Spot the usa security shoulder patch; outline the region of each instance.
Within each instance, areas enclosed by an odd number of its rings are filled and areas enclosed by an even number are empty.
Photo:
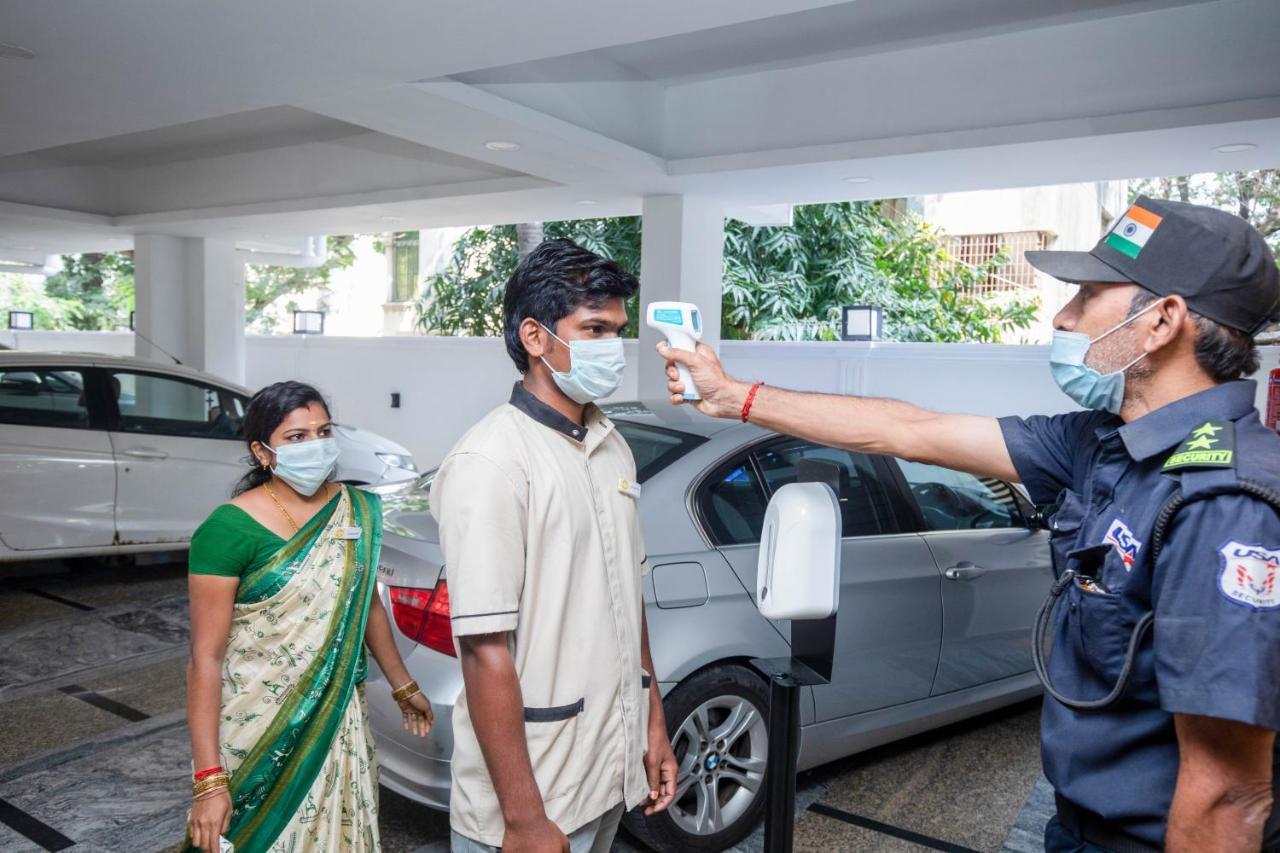
[[[1235,426],[1233,422],[1207,422],[1192,430],[1189,436],[1165,462],[1162,469],[1167,470],[1186,468],[1230,468],[1235,466]]]
[[[1224,563],[1219,574],[1219,589],[1223,596],[1233,603],[1259,611],[1280,610],[1280,549],[1270,549],[1262,546],[1230,541],[1218,549]]]
[[[1115,547],[1123,562],[1126,572],[1131,572],[1136,561],[1137,556],[1142,547],[1143,543],[1135,538],[1130,528],[1119,518],[1115,518],[1111,523],[1104,538],[1104,542],[1111,544]]]

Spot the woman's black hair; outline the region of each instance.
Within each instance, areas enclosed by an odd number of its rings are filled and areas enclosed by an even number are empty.
[[[237,496],[270,481],[272,474],[268,468],[263,468],[252,450],[253,443],[259,443],[269,447],[271,435],[291,412],[315,402],[320,404],[328,414],[330,410],[327,402],[317,389],[307,384],[295,381],[283,381],[265,387],[254,394],[249,403],[243,419],[242,435],[250,451],[247,461],[251,467],[235,486],[232,496]]]

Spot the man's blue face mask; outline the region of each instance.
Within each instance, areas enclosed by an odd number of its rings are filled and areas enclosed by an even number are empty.
[[[1126,326],[1161,303],[1157,301],[1091,340],[1086,334],[1077,332],[1055,331],[1049,357],[1052,376],[1062,391],[1081,406],[1090,409],[1118,414],[1124,401],[1125,373],[1129,368],[1146,357],[1147,353],[1143,352],[1118,370],[1104,374],[1084,363],[1090,346]]]
[[[538,323],[554,338],[570,350],[570,370],[566,372],[556,372],[543,356],[541,360],[551,370],[553,380],[561,391],[575,402],[583,405],[608,396],[615,392],[620,384],[626,365],[622,339],[618,337],[567,342],[557,336],[550,328]]]

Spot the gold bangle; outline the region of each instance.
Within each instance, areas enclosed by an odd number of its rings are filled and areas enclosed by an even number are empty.
[[[193,800],[199,800],[204,799],[222,791],[230,792],[230,786],[222,785],[204,789],[197,793],[193,793]]]
[[[193,796],[198,797],[202,794],[215,789],[224,788],[229,788],[231,779],[229,774],[221,773],[202,780],[193,785]]]
[[[209,798],[216,795],[221,792],[225,792],[230,794],[230,790],[229,786],[219,786],[219,787],[206,791],[197,796],[193,796],[193,801],[196,801]]]
[[[193,783],[193,789],[198,789],[204,787],[215,786],[219,784],[229,784],[230,780],[230,774],[224,773],[219,773],[201,780]]]
[[[193,788],[193,796],[198,796],[212,790],[230,787],[229,780],[218,780],[215,784],[196,786],[198,787]]]
[[[420,688],[415,680],[411,680],[402,686],[393,690],[391,695],[394,701],[398,703],[409,699],[421,692]]]

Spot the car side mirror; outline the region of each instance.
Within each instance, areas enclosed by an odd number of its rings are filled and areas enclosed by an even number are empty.
[[[840,592],[842,524],[838,496],[826,482],[797,482],[780,487],[769,502],[763,526],[756,581],[756,601],[760,612],[769,619],[788,620],[826,619],[836,613]]]

